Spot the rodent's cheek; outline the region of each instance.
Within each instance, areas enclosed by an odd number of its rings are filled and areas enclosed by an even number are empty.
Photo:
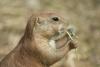
[[[53,25],[52,29],[53,27],[53,29],[56,33],[59,32],[59,31],[61,27],[61,25]]]
[[[39,31],[37,33],[43,36],[48,38],[54,35],[55,32],[53,28],[48,28],[50,27],[45,28],[47,27],[44,27],[36,29]]]

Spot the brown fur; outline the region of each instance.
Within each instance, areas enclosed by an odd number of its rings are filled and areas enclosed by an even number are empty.
[[[63,24],[64,26],[64,22],[65,22],[62,17],[61,17],[55,13],[39,13],[35,15],[33,15],[31,16],[27,24],[24,36],[22,38],[16,48],[5,57],[0,63],[0,67],[48,67],[58,61],[62,58],[64,57],[64,55],[68,53],[71,49],[72,48],[70,47],[74,48],[73,46],[65,45],[66,46],[60,49],[58,49],[54,48],[54,49],[48,45],[49,38],[51,38],[57,31],[58,33],[58,28],[60,24]],[[51,19],[49,18],[54,17],[55,17],[55,16],[60,18],[59,22],[58,20],[57,23],[55,22]],[[61,41],[62,43],[64,42],[62,41]],[[72,44],[72,43],[73,42],[69,43]],[[46,25],[48,26],[45,26]]]

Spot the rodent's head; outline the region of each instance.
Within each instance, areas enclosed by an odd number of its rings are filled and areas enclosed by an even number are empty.
[[[34,32],[35,32],[42,36],[46,38],[51,38],[51,36],[52,36],[59,32],[63,29],[64,29],[64,25],[65,21],[63,19],[65,18],[63,18],[59,15],[58,15],[55,13],[42,13],[44,14],[41,13],[36,17],[37,21],[34,27]]]
[[[27,38],[30,38],[34,43],[35,41],[35,44],[31,44],[31,48],[34,49],[36,50],[34,50],[37,55],[36,56],[43,62],[41,63],[47,64],[49,65],[54,63],[59,60],[73,48],[75,48],[75,45],[72,40],[71,40],[69,35],[67,31],[68,24],[67,23],[61,15],[59,15],[56,13],[38,13],[38,14],[31,16],[31,17],[28,22],[25,33],[26,36],[27,34]],[[28,46],[30,46],[29,44]]]

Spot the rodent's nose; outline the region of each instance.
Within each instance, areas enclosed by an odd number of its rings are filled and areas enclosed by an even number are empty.
[[[60,25],[59,28],[59,33],[64,33],[65,29],[63,25]]]

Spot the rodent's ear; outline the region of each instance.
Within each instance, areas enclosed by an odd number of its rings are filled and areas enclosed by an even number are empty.
[[[24,36],[28,38],[32,38],[33,36],[33,31],[36,24],[39,20],[39,18],[35,16],[32,15],[29,19],[27,23],[27,26],[26,27]]]

